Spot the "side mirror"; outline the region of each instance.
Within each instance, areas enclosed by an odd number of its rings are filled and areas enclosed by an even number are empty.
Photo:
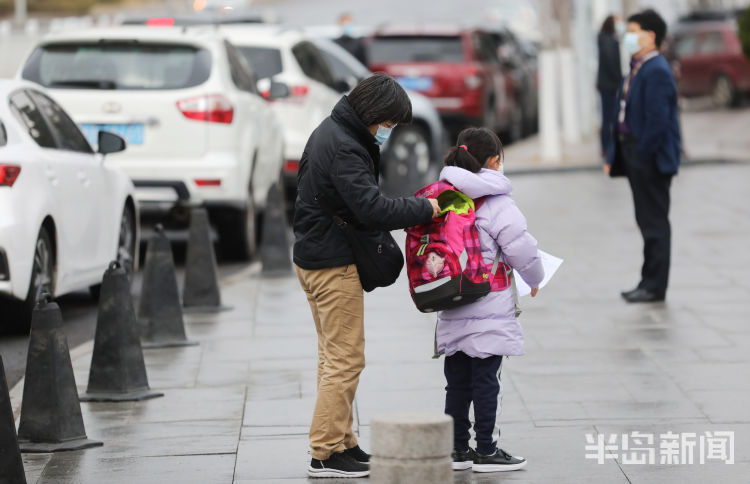
[[[266,99],[271,100],[287,98],[291,96],[291,91],[288,85],[285,83],[273,80],[272,79],[270,85]]]
[[[126,143],[123,138],[115,134],[105,131],[98,131],[98,148],[97,152],[104,155],[123,151],[126,147]]]
[[[333,82],[332,88],[338,92],[343,93],[345,93],[351,90],[352,88],[351,84],[347,80],[343,79],[338,79]]]

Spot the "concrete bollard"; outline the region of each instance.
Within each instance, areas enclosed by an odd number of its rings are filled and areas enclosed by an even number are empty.
[[[453,483],[452,465],[450,456],[453,448],[453,425],[451,416],[438,413],[398,413],[374,417],[371,421],[371,442],[372,454],[370,475],[371,481],[376,484],[420,484]]]

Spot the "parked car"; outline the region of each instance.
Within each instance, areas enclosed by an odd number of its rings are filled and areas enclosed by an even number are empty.
[[[128,142],[129,150],[112,163],[133,178],[144,222],[160,221],[168,227],[181,228],[188,222],[190,206],[204,205],[218,233],[221,254],[232,258],[247,259],[255,253],[260,216],[265,208],[268,188],[281,178],[283,139],[279,121],[257,90],[254,74],[242,55],[214,27],[141,27],[133,26],[56,34],[44,39],[26,60],[18,76],[47,87],[70,113],[93,144],[100,129],[120,133]]]
[[[284,178],[288,201],[293,202],[296,196],[296,179],[299,161],[310,134],[331,112],[336,103],[361,80],[370,75],[369,71],[350,54],[332,41],[308,35],[303,31],[274,26],[222,26],[223,31],[254,68],[263,91],[269,93],[272,86],[280,86],[281,92],[287,93],[287,97],[276,97],[270,104],[282,122],[285,138]],[[443,146],[443,130],[435,110],[418,94],[410,93],[415,121],[411,125],[397,127],[388,143],[383,148],[383,159],[381,165],[384,173],[406,177],[416,176],[430,169],[431,161],[439,157]]]
[[[369,40],[369,66],[372,71],[384,71],[395,77],[406,88],[417,91],[431,99],[444,121],[454,133],[467,124],[486,126],[503,133],[506,139],[517,139],[522,135],[523,113],[517,99],[518,84],[499,61],[497,54],[496,43],[488,33],[479,29],[466,29],[414,26],[402,27],[385,27],[377,30]]]
[[[446,134],[437,111],[428,98],[416,92],[407,90],[412,106],[412,123],[397,125],[391,136],[382,148],[381,163],[381,171],[387,181],[392,185],[398,185],[402,193],[412,193],[432,179],[436,179],[442,166],[442,158],[447,146]],[[318,38],[313,41],[323,54],[335,78],[345,80],[352,89],[364,78],[369,77],[372,73],[351,54],[338,44],[328,39]]]
[[[538,119],[538,71],[535,51],[531,50],[529,44],[522,41],[509,28],[501,26],[487,27],[487,31],[495,43],[499,60],[507,75],[512,77],[517,88],[515,92],[516,97],[515,101],[520,107],[522,115],[523,134],[530,134],[537,131]]]
[[[28,330],[31,311],[40,292],[45,291],[54,297],[92,286],[94,293],[109,263],[115,259],[130,273],[137,267],[137,244],[139,235],[138,210],[135,200],[135,188],[127,176],[113,168],[119,155],[104,158],[106,154],[121,151],[125,146],[124,140],[115,134],[100,132],[98,153],[93,150],[82,133],[63,108],[42,89],[28,82],[0,79],[0,286],[2,325],[15,324],[17,329]]]
[[[742,95],[750,92],[750,62],[743,52],[738,37],[736,20],[732,17],[721,20],[708,20],[704,21],[688,18],[677,24],[671,43],[671,64],[678,82],[678,93],[685,97],[710,96],[717,107],[726,107],[736,105]]]

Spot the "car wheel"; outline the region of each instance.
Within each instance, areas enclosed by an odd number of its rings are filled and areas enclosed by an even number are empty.
[[[386,179],[390,185],[405,185],[404,190],[413,191],[422,186],[427,178],[431,167],[431,157],[429,136],[424,128],[418,125],[401,126],[394,134],[383,157],[383,171]]]
[[[126,273],[131,280],[135,269],[136,232],[135,217],[133,210],[130,206],[126,205],[123,210],[121,218],[116,257],[117,262],[119,263],[120,267],[124,268]],[[89,291],[92,297],[97,301],[100,295],[101,284],[90,286]]]
[[[485,107],[484,111],[482,115],[482,127],[486,127],[494,131],[497,129],[497,119],[495,109],[495,102],[494,97],[491,97]]]
[[[717,77],[714,82],[711,95],[713,104],[717,107],[722,108],[726,108],[734,105],[737,97],[735,88],[730,78],[722,74]]]
[[[42,227],[35,244],[33,261],[31,279],[27,296],[16,315],[15,327],[19,332],[28,333],[30,328],[32,312],[39,296],[42,292],[46,292],[53,296],[54,292],[55,262],[54,246],[47,228]]]
[[[221,255],[228,259],[245,261],[253,258],[257,251],[258,217],[254,201],[252,190],[250,189],[248,195],[248,202],[246,208],[242,210],[229,210],[221,216],[217,227],[219,234],[219,243]]]
[[[516,104],[515,106],[507,133],[509,143],[522,139],[523,135],[524,118],[523,111],[520,105]]]

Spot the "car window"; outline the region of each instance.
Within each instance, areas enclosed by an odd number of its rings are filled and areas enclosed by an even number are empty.
[[[292,47],[292,52],[305,75],[328,86],[332,86],[334,82],[332,74],[325,60],[322,55],[315,46],[308,42],[302,42]]]
[[[239,46],[238,50],[253,68],[256,74],[259,79],[266,79],[275,76],[283,71],[281,53],[279,49],[274,48]]]
[[[691,56],[695,54],[696,40],[695,35],[689,34],[680,39],[677,44],[675,48],[676,55],[679,57],[687,57]]]
[[[698,50],[698,53],[703,54],[713,54],[720,53],[724,51],[724,43],[722,34],[719,32],[707,32],[703,37]]]
[[[93,151],[76,124],[59,105],[47,96],[37,91],[29,90],[28,92],[32,99],[47,121],[56,139],[56,144],[59,149],[87,153],[93,153]]]
[[[27,130],[32,139],[40,146],[46,148],[56,148],[56,143],[52,133],[41,113],[25,91],[18,91],[10,97],[10,106],[12,111],[19,121]]]
[[[356,70],[352,65],[346,62],[335,53],[325,47],[318,48],[326,60],[333,75],[336,80],[343,80],[348,81],[353,80],[355,83],[368,76],[369,72],[365,67],[360,64],[361,69]],[[358,62],[356,59],[352,57],[352,60]],[[346,55],[350,55],[347,51]]]
[[[255,94],[258,93],[255,79],[251,68],[243,56],[239,54],[234,46],[228,42],[225,42],[225,48],[227,53],[232,81],[238,89]]]
[[[200,85],[209,78],[211,66],[211,55],[208,50],[187,45],[162,44],[134,42],[107,42],[92,44],[51,44],[39,47],[31,55],[23,68],[22,77],[47,87],[97,89],[145,90],[153,89],[179,89]]]
[[[372,38],[369,54],[371,63],[410,62],[437,62],[456,63],[465,61],[462,40],[460,36],[384,36]]]
[[[487,63],[498,63],[497,46],[490,36],[482,33],[478,33],[473,36],[476,55],[477,59]]]
[[[0,119],[0,146],[4,146],[7,145],[7,134],[4,123]]]

